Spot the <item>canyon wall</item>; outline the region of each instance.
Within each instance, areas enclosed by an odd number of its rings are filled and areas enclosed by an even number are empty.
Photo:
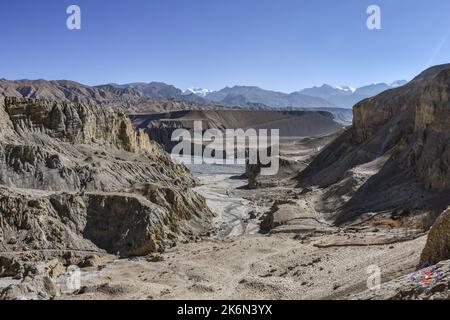
[[[202,197],[189,189],[197,183],[184,166],[174,163],[160,145],[152,141],[141,131],[135,132],[127,116],[116,108],[55,101],[18,98],[0,98],[0,226],[0,252],[19,252],[33,250],[55,250],[61,253],[70,250],[107,252],[123,256],[142,255],[161,250],[179,240],[188,238],[204,232],[213,216]]]
[[[363,215],[399,210],[415,214],[430,213],[431,220],[450,204],[450,134],[448,130],[450,123],[450,65],[442,65],[428,69],[404,86],[386,91],[375,97],[364,100],[354,107],[353,127],[349,129],[321,152],[297,178],[300,187],[316,186],[324,190],[322,205],[319,209],[329,213],[329,217],[338,224],[354,221]]]

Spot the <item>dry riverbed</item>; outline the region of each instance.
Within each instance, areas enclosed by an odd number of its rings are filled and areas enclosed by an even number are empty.
[[[425,235],[392,242],[388,231],[363,229],[359,231],[334,229],[316,218],[314,214],[304,216],[292,225],[264,234],[258,233],[262,216],[269,208],[272,202],[263,202],[269,198],[288,191],[282,189],[248,190],[241,188],[246,185],[246,180],[236,179],[241,170],[217,174],[196,174],[202,185],[195,189],[206,198],[209,206],[218,214],[215,223],[218,231],[216,235],[189,243],[179,244],[161,254],[130,259],[106,260],[100,268],[87,268],[82,270],[82,290],[72,295],[66,295],[63,299],[340,299],[367,289],[369,266],[377,265],[381,272],[381,280],[385,282],[414,270],[425,242]],[[327,230],[330,232],[304,233],[302,227],[308,229]]]

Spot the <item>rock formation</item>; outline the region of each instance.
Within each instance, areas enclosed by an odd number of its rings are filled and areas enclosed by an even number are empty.
[[[386,91],[375,97],[364,100],[354,107],[353,127],[349,129],[326,148],[317,156],[307,169],[298,175],[299,186],[303,187],[318,186],[324,191],[318,209],[326,213],[338,224],[354,221],[363,215],[372,215],[373,213],[400,210],[412,214],[428,214],[429,220],[423,223],[430,226],[432,221],[450,202],[450,135],[448,131],[450,115],[450,65],[441,65],[429,69],[404,86]]]
[[[127,116],[121,111],[112,107],[101,107],[74,103],[18,98],[0,98],[0,253],[4,256],[42,250],[60,255],[70,252],[106,252],[123,256],[143,255],[163,249],[178,239],[185,239],[194,234],[203,232],[212,216],[204,200],[188,188],[195,185],[195,180],[184,166],[174,163],[158,144],[152,142],[144,132],[135,132]],[[4,258],[10,263],[6,273],[15,273],[14,260]]]
[[[450,206],[438,219],[433,226],[430,231],[428,237],[426,245],[422,253],[420,265],[427,262],[431,264],[435,264],[443,260],[450,259]]]

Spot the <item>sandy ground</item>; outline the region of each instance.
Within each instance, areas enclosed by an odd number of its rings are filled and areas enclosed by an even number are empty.
[[[413,270],[425,241],[425,237],[392,245],[358,246],[318,248],[312,244],[293,239],[290,235],[283,234],[274,236],[246,236],[205,240],[195,243],[183,244],[166,252],[158,259],[137,258],[107,262],[101,270],[83,269],[82,284],[85,288],[78,295],[68,296],[69,299],[302,299],[335,299],[344,298],[349,294],[367,289],[368,269],[369,265],[377,265],[381,269],[383,282]]]
[[[217,236],[179,245],[160,255],[128,259],[106,261],[101,268],[82,269],[82,289],[79,293],[63,297],[65,299],[345,299],[347,296],[367,289],[368,267],[374,265],[380,268],[382,283],[414,270],[426,239],[424,235],[412,240],[392,243],[387,241],[384,233],[371,230],[357,232],[334,229],[331,234],[319,234],[309,237],[300,236],[304,230],[330,228],[325,223],[317,219],[314,213],[305,214],[267,235],[259,234],[260,213],[267,210],[261,198],[268,198],[267,190],[252,191],[240,189],[247,181],[234,178],[236,174],[206,175],[197,176],[203,184],[196,191],[205,196],[210,207],[218,213],[215,223],[220,231]],[[256,212],[254,219],[249,219],[249,212]],[[249,201],[252,196],[259,201]],[[272,193],[281,193],[276,188]]]

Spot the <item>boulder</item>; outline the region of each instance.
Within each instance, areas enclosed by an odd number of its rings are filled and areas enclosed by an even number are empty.
[[[435,264],[441,261],[450,259],[450,206],[437,220],[434,224],[429,232],[427,242],[425,247],[422,252],[420,261],[421,260],[420,264],[426,263]]]
[[[91,256],[87,256],[79,265],[80,268],[97,267],[101,266],[102,265],[102,261],[100,257],[97,255],[89,255]]]

